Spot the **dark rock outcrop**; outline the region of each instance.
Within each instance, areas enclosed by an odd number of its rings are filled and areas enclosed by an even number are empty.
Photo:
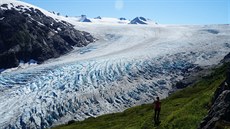
[[[228,69],[227,73],[227,77],[225,81],[218,87],[214,94],[214,97],[213,97],[211,109],[210,109],[208,114],[203,120],[198,128],[199,129],[216,129],[226,127],[224,126],[230,127],[230,70]]]
[[[214,104],[212,106],[208,114],[208,116],[206,116],[200,125],[201,126],[197,129],[216,129],[223,125],[222,124],[230,122],[230,90],[225,90],[227,91],[222,92],[216,100]]]
[[[230,62],[230,53],[228,53],[224,58],[224,59],[220,61],[223,63]]]
[[[42,63],[44,61],[48,59],[57,57],[68,52],[73,49],[73,45],[74,46],[82,47],[87,45],[95,40],[89,33],[81,31],[74,29],[74,26],[64,21],[60,21],[47,16],[39,10],[34,8],[24,7],[23,5],[11,7],[9,8],[7,4],[2,4],[4,5],[0,5],[0,49],[0,68],[8,68],[15,67],[19,65],[20,59],[27,63],[31,59],[38,61],[38,63]]]
[[[102,19],[101,16],[97,16],[99,17],[95,17],[94,19]]]
[[[120,20],[125,20],[127,19],[122,17],[120,18],[118,19]]]
[[[146,23],[147,21],[148,20],[143,17],[137,17],[133,19],[130,23],[131,24],[148,24]]]
[[[81,15],[81,16],[80,22],[90,22],[92,21],[85,16],[87,15]]]
[[[220,94],[226,90],[230,90],[230,68],[228,68],[226,75],[226,80],[222,83],[221,84],[216,90],[212,99],[212,105],[213,105],[219,96]]]
[[[211,72],[211,67],[204,67],[196,66],[194,65],[192,69],[189,70],[191,71],[186,71],[186,70],[183,72],[187,74],[184,74],[184,78],[183,79],[179,81],[174,84],[173,84],[172,88],[173,86],[172,92],[174,92],[180,89],[186,88],[186,87],[190,86],[195,83],[201,78],[204,76],[208,76]]]

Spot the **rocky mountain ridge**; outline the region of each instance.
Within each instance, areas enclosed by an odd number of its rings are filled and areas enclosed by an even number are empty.
[[[4,4],[0,5],[0,60],[0,69],[2,68],[6,69],[7,68],[17,67],[20,61],[27,62],[32,59],[40,63],[48,59],[58,57],[72,50],[73,46],[82,47],[87,45],[96,40],[88,33],[83,31],[79,31],[75,29],[73,25],[64,21],[58,21],[46,15],[38,9],[31,7],[26,7],[22,5],[15,5],[12,3],[10,4]]]
[[[111,18],[103,17],[99,16],[94,18],[89,18],[85,15],[80,15],[82,16],[72,17],[75,21],[80,22],[95,23],[110,23],[125,24],[141,25],[157,25],[157,23],[149,19],[142,17],[136,17],[131,20],[129,20],[123,17],[117,18]]]
[[[221,128],[221,129],[225,127],[226,126],[230,127],[230,67],[229,67],[226,73],[226,80],[222,83],[220,85],[216,90],[212,99],[211,106],[210,110],[209,110],[208,114],[203,120],[198,128],[198,129],[202,129],[219,128],[217,129]],[[228,59],[226,55],[224,59],[225,61],[229,60],[229,57]]]

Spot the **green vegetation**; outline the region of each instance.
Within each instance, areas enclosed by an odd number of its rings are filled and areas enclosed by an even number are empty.
[[[221,67],[216,69],[210,76],[204,77],[197,83],[192,86],[176,92],[171,95],[167,98],[162,101],[162,108],[160,118],[162,123],[158,127],[154,126],[153,121],[153,113],[152,104],[145,104],[138,106],[130,108],[121,113],[116,113],[104,115],[100,116],[96,118],[89,118],[85,120],[80,122],[76,122],[68,125],[63,125],[53,128],[56,129],[193,129],[197,128],[199,124],[204,117],[208,112],[213,94],[218,86],[224,81],[225,77],[225,72],[228,65],[224,65]]]

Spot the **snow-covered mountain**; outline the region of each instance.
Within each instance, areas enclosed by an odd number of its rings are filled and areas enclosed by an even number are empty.
[[[30,60],[35,60],[39,63],[51,58],[58,57],[72,50],[74,46],[80,47],[85,46],[94,41],[94,38],[90,34],[83,31],[79,31],[74,28],[74,26],[60,19],[59,20],[54,17],[47,16],[48,12],[44,11],[40,11],[38,8],[34,8],[26,4],[19,2],[15,1],[11,1],[5,0],[0,6],[0,40],[0,68],[8,68],[17,67],[20,62],[30,62]]]
[[[83,22],[90,22],[92,21],[85,16],[87,15],[81,15],[80,20],[78,21]]]
[[[85,15],[80,15],[82,16],[73,17],[69,17],[69,19],[72,19],[74,21],[81,22],[85,22],[97,24],[131,24],[146,25],[157,25],[157,23],[149,19],[143,18],[145,17],[137,17],[132,20],[131,21],[126,19],[127,18],[120,17],[122,18],[115,18],[103,17],[99,16],[94,18],[87,18],[87,16]]]
[[[99,16],[95,18],[87,18],[87,17],[86,15],[82,15],[78,17],[69,17],[69,19],[71,19],[73,21],[82,22],[86,22],[96,24],[129,24],[130,22],[130,21],[123,18],[117,18],[101,17]]]
[[[157,24],[149,19],[147,19],[143,17],[137,17],[130,21],[130,24]]]
[[[13,7],[17,5],[22,5],[27,8],[32,7],[38,9],[46,15],[51,17],[58,21],[62,20],[71,23],[76,28],[82,31],[90,32],[98,40],[94,43],[81,48],[75,47],[73,51],[59,58],[49,60],[42,64],[28,68],[9,72],[0,73],[0,128],[45,128],[64,123],[73,119],[78,120],[82,120],[88,117],[109,113],[121,111],[129,107],[145,103],[152,102],[154,96],[166,97],[172,88],[172,84],[180,80],[185,76],[198,67],[203,67],[218,64],[230,51],[230,25],[208,25],[196,26],[174,25],[148,25],[116,24],[106,22],[94,23],[92,19],[91,23],[78,22],[75,18],[58,16],[36,7],[19,1],[6,0],[2,3],[7,3]],[[94,20],[104,20],[113,21],[110,19],[101,19]]]

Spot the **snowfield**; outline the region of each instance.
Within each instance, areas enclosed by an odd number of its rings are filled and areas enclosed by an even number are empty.
[[[151,102],[155,96],[159,96],[163,98],[167,97],[173,83],[182,79],[187,74],[198,66],[208,66],[218,64],[222,58],[230,52],[230,25],[142,25],[90,23],[83,23],[63,17],[63,19],[75,25],[76,29],[90,32],[98,41],[82,48],[76,48],[70,53],[56,59],[52,59],[47,61],[43,64],[16,70],[9,72],[0,73],[0,128],[45,128],[60,124],[65,123],[71,120],[82,120],[88,117],[122,111],[127,108],[133,106]]]

